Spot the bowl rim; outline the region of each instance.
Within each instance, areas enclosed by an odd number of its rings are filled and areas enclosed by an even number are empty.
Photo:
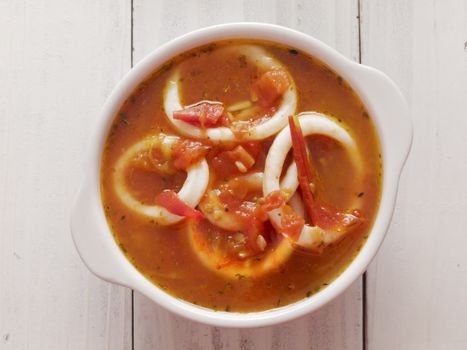
[[[266,326],[288,321],[312,312],[333,300],[351,285],[366,269],[376,254],[386,234],[394,209],[400,175],[409,153],[412,141],[412,125],[408,117],[408,107],[398,88],[386,75],[375,69],[353,62],[332,48],[310,36],[292,29],[272,24],[248,22],[237,22],[206,27],[187,33],[156,48],[132,68],[120,81],[108,97],[96,122],[95,132],[90,143],[86,166],[87,173],[74,205],[71,217],[71,229],[74,242],[81,258],[91,271],[105,280],[126,286],[140,292],[164,308],[188,319],[215,326],[244,328]],[[142,81],[165,62],[183,52],[211,42],[229,39],[254,39],[271,41],[292,47],[318,58],[346,80],[361,99],[371,115],[380,139],[384,171],[380,204],[373,226],[365,243],[355,258],[328,286],[309,297],[279,308],[259,312],[243,313],[216,311],[195,305],[166,293],[148,280],[134,267],[120,250],[107,223],[101,202],[100,179],[101,156],[109,129],[116,114],[124,102]]]

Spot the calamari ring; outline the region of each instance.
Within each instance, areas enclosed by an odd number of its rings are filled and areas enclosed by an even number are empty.
[[[222,265],[225,258],[221,253],[214,250],[199,233],[196,229],[197,227],[196,222],[190,221],[188,227],[188,231],[191,245],[193,250],[204,266],[226,277],[231,279],[247,277],[258,277],[276,268],[279,268],[290,256],[294,249],[289,240],[282,236],[278,236],[278,240],[274,246],[268,246],[265,254],[259,260],[253,257],[233,262],[226,265]]]
[[[259,276],[283,264],[290,256],[293,251],[293,247],[289,240],[280,236],[274,246],[267,245],[266,252],[258,262],[255,257],[246,259],[242,261],[237,261],[227,265],[221,264],[225,259],[221,252],[216,252],[196,230],[196,223],[189,223],[189,232],[190,242],[193,250],[203,264],[208,268],[230,278],[234,278],[240,276]],[[207,192],[206,199],[200,202],[200,208],[205,216],[212,224],[228,231],[241,231],[242,227],[234,215],[224,211],[222,204],[215,193],[216,189]],[[247,185],[254,189],[261,189],[263,181],[263,173],[259,172],[239,177]],[[294,189],[296,180],[296,168],[291,166],[284,177],[281,182],[281,188],[286,189]],[[291,205],[298,211],[300,207],[300,200],[296,194],[291,198]],[[208,204],[203,201],[211,201],[211,207],[208,211]]]
[[[219,127],[202,129],[191,124],[173,118],[173,112],[179,110],[183,109],[179,93],[179,85],[180,73],[178,69],[175,70],[167,82],[164,91],[164,109],[169,121],[181,134],[195,138],[207,138],[216,141],[235,141],[236,137],[232,130],[227,127]],[[297,97],[295,83],[289,73],[290,86],[283,96],[280,106],[276,112],[265,122],[255,126],[242,138],[245,140],[258,140],[266,138],[276,133],[286,125],[288,116],[295,114],[297,102]],[[239,45],[228,47],[222,50],[227,50],[236,49],[243,53],[247,59],[253,62],[264,70],[281,69],[285,70],[285,67],[277,60],[260,47],[249,45]]]
[[[174,143],[180,141],[179,137],[161,134],[147,137],[128,148],[120,157],[116,163],[113,178],[115,191],[119,198],[128,208],[141,215],[153,219],[157,224],[164,225],[170,225],[181,221],[183,217],[172,214],[162,207],[157,205],[147,205],[142,203],[133,196],[127,189],[125,178],[125,170],[131,160],[139,154],[155,147],[159,147],[162,152],[165,156],[170,156],[172,147]],[[178,197],[189,206],[193,208],[199,203],[207,187],[209,180],[209,168],[206,160],[204,158],[186,169],[187,175],[186,179],[182,187],[178,193]]]
[[[242,230],[242,226],[234,214],[225,211],[224,206],[218,197],[220,190],[218,189],[212,189],[207,191],[205,197],[199,202],[199,208],[207,219],[213,224],[225,230],[232,231],[238,231]],[[282,180],[280,185],[281,189],[292,196],[298,186],[296,169],[295,165],[291,165]],[[240,176],[232,180],[235,181],[240,181],[244,186],[249,188],[252,190],[261,190],[263,182],[263,172],[256,172],[249,174]]]
[[[357,145],[352,137],[345,129],[328,117],[322,114],[315,112],[304,112],[299,115],[299,120],[302,131],[305,136],[315,134],[329,137],[337,141],[345,148],[351,159],[356,172],[356,179],[362,179],[362,162]],[[292,146],[292,142],[289,127],[286,127],[277,135],[269,150],[266,160],[265,165],[263,187],[263,195],[265,196],[274,191],[280,189],[280,185],[279,180],[285,160]],[[340,238],[344,233],[343,231],[326,231],[317,226],[311,226],[306,224],[303,229],[299,239],[294,243],[308,249],[313,249],[322,244],[327,245]],[[268,213],[272,222],[279,226],[281,221],[281,209],[276,209]],[[351,203],[352,209],[357,209],[360,205],[361,199],[357,198]],[[292,173],[297,171],[294,161],[289,168],[288,172]],[[295,181],[291,183],[296,190],[298,186],[298,179],[295,175]],[[300,203],[297,197],[294,206],[298,206]]]

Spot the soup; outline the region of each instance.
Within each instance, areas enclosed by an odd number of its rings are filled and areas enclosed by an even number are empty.
[[[382,163],[378,139],[369,113],[347,82],[319,60],[295,49],[268,42],[235,40],[212,43],[179,55],[162,66],[143,82],[124,103],[112,123],[103,152],[101,170],[102,201],[109,225],[123,253],[142,274],[160,288],[176,297],[214,310],[232,312],[251,312],[276,308],[309,297],[332,282],[354,258],[364,243],[378,209],[382,176]]]

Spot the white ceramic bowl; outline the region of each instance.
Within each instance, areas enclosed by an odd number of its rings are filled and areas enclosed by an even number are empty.
[[[374,69],[355,63],[321,42],[305,34],[280,26],[258,23],[232,23],[205,28],[182,36],[156,49],[127,73],[107,99],[96,125],[96,132],[91,140],[91,148],[85,169],[87,173],[81,189],[78,194],[71,216],[71,231],[77,249],[82,259],[89,269],[98,276],[108,281],[129,287],[143,294],[163,307],[181,316],[207,324],[230,327],[253,327],[270,325],[293,319],[316,310],[332,300],[340,294],[365,271],[381,244],[388,228],[394,208],[400,174],[411,147],[412,127],[408,115],[408,108],[398,88],[386,75]],[[108,226],[101,201],[100,184],[100,161],[104,143],[111,123],[123,102],[144,79],[159,66],[171,58],[192,48],[215,41],[235,38],[259,39],[277,42],[303,51],[318,58],[332,68],[348,82],[360,97],[374,120],[381,142],[384,171],[381,204],[367,242],[347,269],[328,286],[311,297],[283,307],[262,312],[244,313],[216,312],[178,299],[161,290],[144,277],[124,256],[117,245]]]

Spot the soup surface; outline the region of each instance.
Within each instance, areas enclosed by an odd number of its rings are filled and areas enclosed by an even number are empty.
[[[108,222],[121,249],[134,266],[153,283],[169,293],[192,303],[220,311],[249,312],[276,308],[310,296],[333,281],[354,258],[364,243],[378,209],[382,177],[382,163],[379,144],[373,123],[363,104],[345,81],[322,62],[295,49],[261,41],[224,41],[204,46],[182,54],[163,65],[142,83],[124,103],[110,128],[102,158],[101,175],[103,204]]]

